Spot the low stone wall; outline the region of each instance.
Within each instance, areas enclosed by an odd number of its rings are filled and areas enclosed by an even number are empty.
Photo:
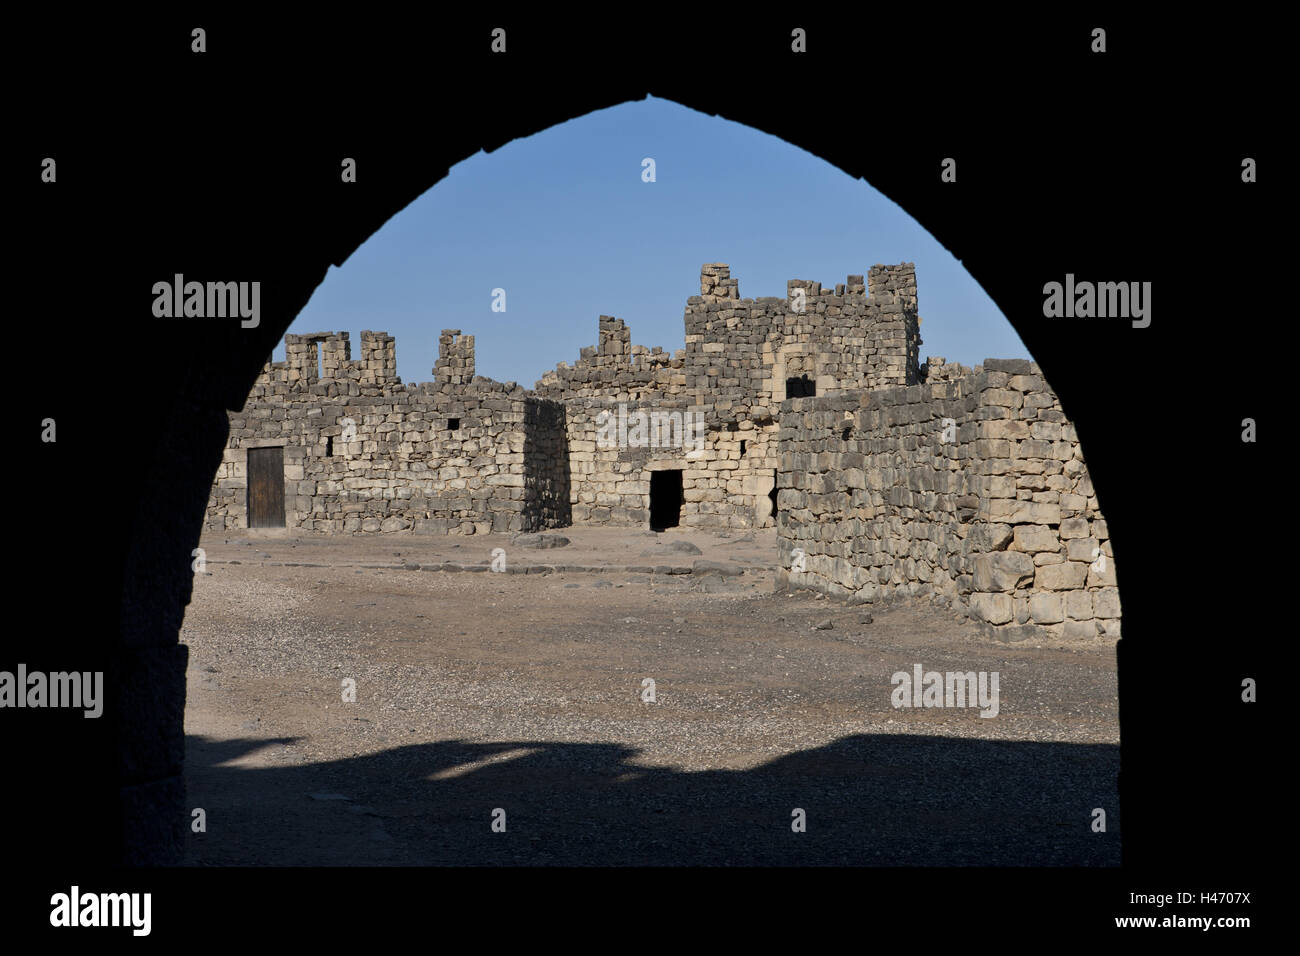
[[[1119,636],[1120,610],[1111,545],[1073,427],[1035,364],[1022,360],[990,360],[973,370],[944,365],[939,358],[928,363],[924,385],[787,400],[781,407],[778,453],[779,585],[811,588],[864,601],[930,595],[968,611],[993,634],[1009,641],[1044,635],[1072,639]]]
[[[247,449],[276,445],[284,448],[286,527],[331,532],[477,533],[539,530],[569,523],[569,491],[562,404],[526,396],[522,387],[481,379],[445,392],[435,382],[413,387],[391,384],[375,394],[349,394],[335,384],[290,389],[285,383],[266,380],[255,386],[243,410],[230,416],[230,439],[211,491],[206,528],[247,528]]]

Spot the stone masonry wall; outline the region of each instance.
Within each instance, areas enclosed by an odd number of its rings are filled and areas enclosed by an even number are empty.
[[[933,358],[922,367],[914,265],[878,265],[831,288],[809,280],[790,280],[784,298],[743,299],[727,264],[703,265],[699,294],[686,299],[684,348],[672,353],[634,345],[625,321],[600,315],[595,344],[543,376],[533,391],[475,375],[474,337],[444,329],[431,383],[404,386],[396,376],[395,342],[386,333],[363,331],[356,361],[346,332],[286,336],[286,362],[268,363],[242,410],[230,416],[231,440],[213,487],[207,524],[214,529],[246,527],[247,448],[284,446],[287,526],[312,530],[456,533],[533,530],[570,524],[648,525],[653,472],[682,470],[681,525],[703,529],[760,528],[774,524],[773,490],[782,471],[782,547],[805,546],[808,585],[863,593],[942,585],[939,572],[992,627],[1033,623],[1078,633],[1087,621],[1114,622],[1119,614],[1093,575],[1076,584],[1080,554],[1094,543],[1110,548],[1099,515],[1080,537],[1074,519],[1095,512],[1079,461],[1064,436],[1073,434],[1037,373],[963,369]],[[696,421],[701,448],[672,435],[614,444],[601,426],[640,414]],[[925,457],[933,422],[896,421],[901,409],[923,404],[932,419],[941,400],[960,427],[936,465]],[[833,488],[835,464],[867,454],[867,440],[887,443],[871,453],[879,474],[898,485]],[[1068,584],[1054,591],[1094,593],[1090,617],[1079,595],[1058,613],[1055,600],[1038,599],[1031,609],[1024,577],[1051,582]],[[851,437],[838,437],[826,429],[845,415],[855,419]],[[891,507],[889,525],[880,525],[880,507]],[[792,395],[815,389],[816,399],[788,399]],[[1020,386],[1018,406],[1002,406]],[[972,500],[984,513],[967,515]]]
[[[351,361],[347,333],[286,337],[286,362],[268,363],[241,411],[230,415],[230,441],[215,479],[207,515],[208,529],[247,527],[247,448],[284,446],[286,526],[325,532],[400,531],[473,534],[494,531],[529,531],[568,523],[569,492],[562,405],[527,394],[520,386],[473,376],[473,338],[450,329],[442,335],[434,382],[404,386],[396,376],[393,338],[383,333],[362,332],[362,359]]]
[[[632,344],[626,323],[609,315],[599,317],[597,344],[583,349],[572,367],[563,362],[537,382],[537,394],[565,402],[570,453],[572,512],[574,522],[642,526],[648,519],[649,472],[678,467],[683,473],[682,525],[708,529],[771,527],[773,520],[770,493],[775,484],[777,411],[786,396],[787,379],[805,378],[820,393],[914,383],[918,378],[919,326],[914,265],[878,266],[831,289],[809,280],[790,280],[785,298],[742,299],[727,264],[715,263],[702,266],[700,295],[688,298],[684,318],[686,347],[672,354]],[[690,454],[667,447],[601,448],[596,436],[601,414],[616,415],[623,414],[689,412],[705,424],[705,448]]]
[[[999,637],[1014,640],[1040,635],[1079,638],[1119,635],[1120,610],[1110,542],[1075,433],[1037,366],[1025,360],[990,360],[972,370],[934,357],[919,365],[920,323],[913,265],[877,266],[830,289],[808,280],[790,280],[785,298],[742,299],[725,263],[701,268],[700,294],[687,298],[684,348],[672,354],[635,345],[623,320],[600,315],[596,343],[543,377],[532,391],[475,375],[474,337],[444,329],[431,382],[404,386],[396,376],[395,340],[383,332],[362,331],[355,361],[347,332],[286,336],[286,362],[267,364],[242,410],[230,415],[230,443],[213,485],[206,525],[215,530],[247,527],[247,449],[262,446],[284,447],[286,526],[324,532],[476,533],[530,531],[573,524],[649,525],[654,472],[682,471],[681,525],[704,529],[779,527],[780,582],[872,602],[923,594],[966,611]]]
[[[761,426],[748,419],[708,428],[703,408],[679,402],[652,401],[614,402],[586,398],[566,403],[567,428],[573,497],[572,513],[574,523],[643,526],[649,521],[650,472],[669,469],[682,469],[683,500],[680,520],[681,526],[708,529],[772,527],[770,494],[776,479],[775,424]],[[645,440],[622,447],[615,441],[602,440],[602,425],[607,436],[615,435],[620,415],[631,433],[638,415],[646,416]],[[678,440],[679,425],[684,433],[691,422],[699,427]],[[656,432],[653,427],[657,417],[667,423]]]
[[[1037,366],[1025,360],[989,360],[972,371],[932,358],[922,370],[926,380],[914,386],[789,400],[781,408],[778,482],[780,582],[872,602],[904,595],[926,596],[966,610],[997,637],[1013,641],[1043,634],[1071,639],[1119,635],[1120,608],[1110,543],[1075,432]]]

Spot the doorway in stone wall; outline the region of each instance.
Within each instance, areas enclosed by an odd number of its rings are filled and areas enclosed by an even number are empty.
[[[777,484],[778,478],[778,474],[774,469],[773,474],[773,485],[768,495],[771,505],[771,518],[774,526],[778,526],[778,496],[779,490]]]
[[[285,510],[283,447],[249,448],[247,460],[247,515],[249,528],[282,528],[286,527]]]
[[[514,677],[497,677],[525,657],[547,665],[529,674],[531,684],[549,670],[546,686],[536,689],[552,700],[569,691],[566,686],[621,666],[620,655],[648,653],[647,639],[660,643],[655,634],[677,633],[679,639],[662,641],[664,653],[655,658],[668,660],[680,681],[685,664],[700,662],[702,669],[692,677],[697,686],[712,694],[712,688],[701,681],[720,683],[715,664],[732,654],[739,683],[722,688],[730,697],[745,702],[755,676],[752,663],[747,665],[739,658],[748,653],[736,639],[738,630],[751,631],[757,645],[770,638],[778,643],[793,634],[784,605],[800,604],[802,610],[814,615],[809,620],[810,625],[830,615],[823,603],[802,605],[803,596],[773,601],[786,616],[772,621],[729,614],[733,610],[748,616],[750,602],[734,605],[729,597],[745,598],[747,591],[769,592],[772,577],[781,574],[795,562],[777,549],[777,531],[765,526],[762,534],[749,533],[750,515],[767,499],[776,524],[779,490],[775,487],[778,429],[752,414],[756,428],[741,432],[737,425],[740,414],[721,431],[686,432],[688,422],[673,423],[676,427],[655,428],[655,411],[662,421],[695,395],[677,396],[678,384],[658,402],[652,391],[646,394],[650,379],[642,381],[638,372],[633,382],[621,383],[616,372],[611,384],[650,415],[650,452],[629,450],[634,446],[627,441],[629,453],[616,452],[618,483],[628,482],[639,472],[649,476],[636,496],[619,494],[616,525],[639,518],[644,529],[653,529],[645,539],[635,527],[582,528],[590,519],[590,511],[612,503],[609,499],[588,501],[586,482],[599,489],[605,465],[597,464],[587,472],[586,455],[571,440],[589,437],[586,419],[590,413],[568,404],[553,409],[549,402],[528,402],[523,430],[524,494],[532,495],[532,483],[547,474],[551,457],[559,457],[565,472],[555,492],[559,507],[560,536],[546,535],[548,545],[570,533],[565,526],[572,524],[572,505],[583,510],[572,543],[584,549],[583,533],[611,532],[610,541],[628,542],[626,556],[611,554],[611,561],[644,562],[635,566],[693,571],[691,574],[602,574],[588,586],[586,576],[492,574],[491,570],[506,569],[506,552],[509,553],[509,571],[541,561],[586,561],[575,548],[540,553],[536,557],[518,551],[511,535],[507,541],[475,533],[472,537],[407,538],[404,533],[340,535],[330,540],[333,554],[367,546],[387,561],[411,561],[409,548],[434,551],[447,544],[463,555],[461,566],[488,574],[436,574],[437,587],[428,588],[429,575],[397,575],[383,567],[358,573],[354,566],[336,576],[332,572],[296,568],[250,568],[248,560],[241,569],[237,563],[226,576],[196,577],[194,590],[199,594],[186,611],[186,622],[194,626],[185,640],[189,644],[192,664],[185,672],[192,685],[185,724],[190,747],[190,792],[207,803],[254,805],[258,812],[239,823],[248,829],[236,840],[203,842],[201,834],[188,837],[190,858],[207,866],[209,860],[248,862],[317,863],[328,853],[327,861],[396,863],[398,860],[426,865],[466,858],[477,862],[492,861],[472,838],[447,841],[448,826],[466,806],[478,806],[486,794],[492,801],[488,806],[545,800],[547,789],[535,787],[539,765],[572,769],[572,773],[543,773],[545,785],[576,792],[583,788],[583,780],[610,775],[610,779],[628,782],[620,792],[625,796],[613,800],[604,826],[592,830],[609,833],[609,839],[577,842],[585,844],[571,856],[579,862],[618,863],[625,843],[620,820],[630,812],[633,821],[656,803],[681,797],[685,772],[692,768],[685,758],[690,755],[666,747],[652,758],[670,773],[643,774],[638,761],[626,759],[615,707],[613,730],[595,722],[604,715],[599,700],[590,711],[571,697],[566,707],[578,707],[587,722],[582,741],[571,741],[567,749],[549,747],[546,741],[534,739],[526,708],[512,706]],[[328,724],[309,722],[320,705],[310,697],[301,702],[301,709],[291,714],[277,706],[275,717],[288,726],[269,727],[258,736],[301,740],[301,748],[280,766],[273,765],[284,759],[280,747],[252,750],[246,721],[248,704],[267,691],[268,683],[244,680],[241,685],[257,691],[238,698],[220,688],[217,680],[234,682],[233,666],[225,658],[243,656],[241,675],[255,669],[262,658],[262,635],[271,631],[292,593],[301,610],[294,612],[292,648],[285,649],[300,656],[279,692],[286,700],[297,693],[304,673],[315,673],[322,700],[337,700],[331,687],[336,675],[322,668],[335,666],[316,652],[320,647],[347,646],[352,634],[367,633],[367,658],[380,661],[388,675],[411,672],[415,677],[409,690],[388,695],[412,700],[416,689],[430,699],[448,699],[445,688],[466,687],[462,681],[473,680],[472,690],[457,694],[448,713],[454,718],[449,722],[411,722],[416,730],[396,745],[381,735],[366,738],[371,745],[359,752],[343,740],[337,748]],[[762,787],[778,758],[754,747],[752,738],[743,737],[724,751],[716,742],[735,715],[718,714],[719,722],[687,722],[673,727],[673,749],[678,741],[701,741],[695,766],[711,767],[724,771],[691,775],[690,787],[716,780],[719,801],[733,800],[742,806],[752,786]],[[767,406],[769,410],[786,398],[816,396],[819,381],[833,392],[845,386],[835,383],[851,381],[842,371],[850,350],[824,360],[815,342],[775,345],[770,373],[765,369],[744,388],[757,390],[753,406]],[[787,713],[793,722],[810,718],[809,733],[787,748],[787,757],[805,767],[817,767],[824,762],[831,769],[816,784],[824,788],[827,783],[851,800],[856,800],[852,775],[840,775],[850,781],[843,785],[833,777],[847,752],[852,756],[855,738],[838,738],[823,730],[828,712],[792,703]],[[292,839],[293,823],[304,812],[304,791],[323,798],[317,811],[333,813],[342,803],[365,800],[377,811],[366,819],[365,828],[348,827],[348,821],[338,823],[338,839],[303,839],[300,846]],[[295,442],[282,451],[274,487],[283,493],[281,529],[287,521],[287,498],[298,498],[299,461],[305,457],[311,463],[319,433],[289,439]],[[701,496],[724,495],[716,507],[712,502],[702,507],[727,515],[737,528],[715,538],[716,513],[703,518],[703,528],[684,525],[684,465],[690,460],[693,472],[693,526],[701,506],[694,501]],[[771,678],[782,686],[798,687],[798,697],[826,685],[820,659],[815,670],[796,671],[779,654],[773,662],[768,654]],[[537,375],[531,366],[552,344],[551,338],[564,329],[573,308],[566,294],[554,328],[538,326],[543,335],[530,348],[520,348],[521,362],[528,365],[523,372],[525,385]],[[486,729],[483,739],[522,741],[518,750],[487,746],[485,750],[472,743],[467,748],[460,743],[455,716],[462,702],[468,701],[470,720]],[[695,840],[707,849],[719,842],[725,848],[704,861],[723,859],[729,839],[734,836],[750,841],[751,857],[769,862],[794,860],[799,854],[787,855],[784,849],[754,841],[744,834],[744,825],[716,840]],[[462,410],[443,404],[415,428],[430,429],[433,434],[464,432],[468,441],[471,421]],[[330,471],[350,472],[367,466],[349,460],[336,423],[321,422],[338,440],[325,436],[325,444],[339,458]],[[644,365],[647,376],[669,375],[676,384],[679,370],[672,364],[659,370],[660,360],[637,354],[619,355],[619,368]],[[423,800],[431,788],[434,793],[434,803],[443,807],[438,816],[415,826],[404,812],[411,799]],[[716,458],[738,453],[737,468],[714,473],[709,483],[729,486],[705,493],[695,478]],[[229,628],[232,613],[242,614],[249,602],[246,580],[276,585],[254,591],[259,617],[248,626]],[[849,653],[826,670],[851,684],[853,657],[863,650],[851,640],[833,645]],[[700,544],[707,556],[728,559],[720,564],[744,568],[743,574],[709,566],[695,569],[690,548],[677,549],[672,546]],[[364,714],[374,699],[363,681],[355,698],[345,708]],[[383,251],[382,237],[377,232],[372,259],[380,264],[377,288],[385,287],[382,276],[389,255]],[[416,619],[439,622],[439,640],[429,642],[417,629]],[[594,335],[598,356],[606,323],[595,319],[594,307],[583,321],[597,321],[597,327],[582,333]],[[245,751],[254,761],[265,757],[261,770],[240,759],[241,766],[232,768],[228,755]],[[399,252],[403,242],[426,243],[429,235],[424,229],[406,229],[406,238],[393,249]],[[685,452],[695,438],[706,446],[707,462],[698,462]],[[637,341],[664,342],[664,332],[634,329]],[[383,630],[383,644],[373,643],[368,624],[390,622]],[[420,467],[419,457],[394,448],[393,460],[404,457],[409,468]],[[508,344],[518,337],[520,323],[501,323]],[[258,835],[278,828],[291,836],[258,842]],[[724,259],[731,247],[725,234],[717,239],[717,256]],[[271,547],[275,558],[280,557],[281,546],[266,539],[263,531],[255,544]],[[871,808],[883,804],[875,791],[864,794],[869,818]],[[852,616],[844,625],[834,624],[842,632],[860,622],[857,609],[844,612]],[[673,318],[668,335],[679,336],[690,326]],[[835,861],[841,858],[832,841],[819,861]],[[803,741],[819,736],[827,741],[826,747],[803,749]],[[240,640],[203,639],[237,630]],[[578,636],[578,641],[556,641],[559,630]],[[428,675],[447,680],[447,685],[428,687]],[[318,381],[323,371],[319,343],[315,363]],[[214,661],[222,676],[213,677],[204,665]],[[754,772],[734,774],[729,767],[752,766]],[[549,426],[552,413],[558,418],[555,441]],[[266,437],[292,434],[281,429],[267,429]],[[327,310],[316,324],[302,324],[298,329],[320,328]],[[438,307],[464,311],[459,304],[440,302]],[[403,379],[410,383],[424,381],[424,372]],[[483,707],[482,702],[504,701],[500,709]],[[482,262],[493,260],[489,241],[488,254],[478,253]],[[338,774],[340,766],[346,768],[348,789]],[[548,862],[570,862],[570,858],[552,855]],[[599,584],[616,586],[622,589],[594,591]],[[767,478],[774,479],[769,492],[760,492]],[[482,281],[451,284],[483,288]],[[556,627],[538,627],[537,622],[554,620]],[[492,545],[503,544],[500,563]],[[361,266],[367,258],[364,254],[355,258],[354,266]],[[295,507],[295,526],[299,525],[302,509]],[[960,792],[955,795],[954,806],[964,806]],[[504,368],[497,377],[518,377]],[[615,635],[628,643],[615,644],[607,638]],[[579,471],[570,487],[569,468]],[[308,394],[316,394],[321,385],[307,386]],[[912,633],[907,624],[898,624],[898,631]],[[588,642],[581,635],[598,635],[599,640]],[[785,480],[801,485],[800,479],[787,475]],[[723,369],[721,358],[707,360]],[[522,643],[536,634],[538,644]],[[966,822],[957,811],[956,827]],[[189,720],[191,714],[202,716],[203,722]],[[805,853],[801,860],[815,859],[816,854]],[[512,145],[494,155],[507,156]],[[402,423],[393,438],[407,431]],[[429,270],[423,266],[415,272],[424,276]],[[678,685],[677,694],[693,692]],[[572,351],[553,358],[573,358]],[[315,807],[315,798],[307,804],[307,812]],[[603,406],[612,410],[618,406],[611,401]],[[432,222],[457,218],[443,215]],[[669,839],[680,848],[686,841]],[[333,714],[338,706],[329,706],[327,715]],[[633,257],[620,258],[619,262],[633,262]],[[382,591],[383,599],[367,592]],[[708,800],[715,796],[707,791],[702,799]],[[671,860],[673,852],[665,852],[664,860]],[[295,481],[294,489],[288,489],[287,480]],[[267,718],[259,718],[259,724],[270,724]],[[767,611],[768,603],[754,602]],[[224,592],[209,585],[222,584]],[[852,184],[854,190],[861,190],[861,183]],[[684,369],[689,384],[691,369]],[[633,267],[633,275],[646,267]],[[747,761],[732,763],[733,756]],[[450,251],[454,244],[439,245]],[[633,772],[624,776],[624,765]],[[627,349],[634,349],[629,335]],[[942,634],[934,638],[940,647]],[[511,454],[518,455],[519,449],[512,447]],[[792,518],[799,509],[792,505]],[[769,290],[756,288],[750,294]],[[341,561],[356,561],[358,558],[343,558]],[[977,721],[981,726],[995,721]],[[407,347],[408,358],[415,348]],[[425,526],[433,523],[426,515]],[[326,512],[333,524],[333,512]],[[758,754],[761,763],[750,758]],[[890,810],[887,796],[883,805]],[[644,508],[644,517],[635,512]],[[401,332],[398,332],[398,345],[401,345]]]
[[[683,501],[682,469],[672,469],[650,472],[650,530],[661,531],[669,527],[676,527],[680,525],[681,508]]]

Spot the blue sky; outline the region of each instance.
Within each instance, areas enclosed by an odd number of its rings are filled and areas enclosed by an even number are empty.
[[[635,344],[673,351],[684,346],[683,313],[687,297],[699,293],[699,267],[706,262],[727,262],[744,298],[785,295],[787,278],[811,279],[831,286],[878,263],[916,262],[923,359],[934,354],[972,366],[988,357],[1023,358],[1030,355],[998,308],[952,255],[895,203],[816,156],[748,127],[651,97],[587,115],[467,159],[382,227],[340,267],[331,269],[289,331],[349,331],[357,358],[360,329],[382,330],[396,337],[398,374],[405,383],[431,381],[440,330],[451,327],[476,336],[476,373],[530,387],[558,361],[575,362],[581,347],[596,343],[599,314],[626,319]],[[655,159],[656,182],[642,182],[642,159]],[[492,312],[492,291],[506,291],[506,312]],[[364,154],[359,154],[358,181],[367,175]],[[282,340],[273,359],[285,360]]]

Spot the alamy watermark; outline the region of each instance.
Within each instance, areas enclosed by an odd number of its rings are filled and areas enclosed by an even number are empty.
[[[56,893],[51,898],[50,924],[55,927],[130,927],[134,936],[148,936],[151,931],[151,892],[113,893],[82,893],[78,885],[72,885],[69,893]]]
[[[681,448],[689,455],[701,454],[705,448],[705,422],[702,413],[687,411],[639,410],[629,413],[625,403],[619,403],[617,415],[605,409],[597,417],[596,443],[600,449],[659,448]]]
[[[999,711],[999,672],[923,672],[922,664],[914,664],[913,672],[898,671],[891,676],[891,684],[897,685],[891,693],[891,703],[895,709],[906,707],[943,708],[979,706],[981,718],[995,718]]]
[[[0,707],[35,708],[79,708],[85,710],[84,717],[92,719],[100,717],[103,710],[103,672],[54,672],[28,671],[25,664],[19,663],[16,672],[0,671]]]
[[[1064,284],[1054,281],[1046,283],[1043,288],[1044,296],[1043,315],[1050,318],[1131,318],[1133,328],[1147,328],[1151,321],[1151,282],[1076,282],[1073,274],[1067,274]]]
[[[172,282],[162,281],[154,283],[152,290],[154,296],[153,315],[159,318],[209,318],[240,317],[242,328],[256,328],[260,323],[260,282],[185,282],[183,274],[175,274]]]

